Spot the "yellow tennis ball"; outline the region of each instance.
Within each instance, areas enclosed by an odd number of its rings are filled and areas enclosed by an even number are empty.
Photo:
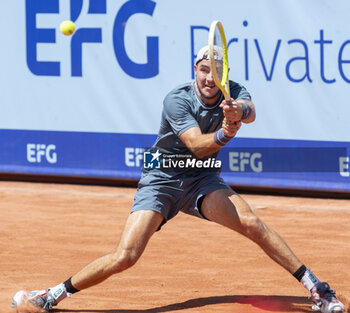
[[[75,30],[75,24],[71,21],[67,20],[69,21],[63,21],[60,25],[60,29],[61,31],[64,35],[69,36],[73,34]]]

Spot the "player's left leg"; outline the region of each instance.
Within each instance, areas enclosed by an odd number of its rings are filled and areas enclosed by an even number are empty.
[[[236,193],[229,189],[220,189],[206,195],[202,201],[201,212],[207,219],[227,227],[245,236],[253,241],[261,247],[268,256],[284,268],[300,281],[311,293],[312,299],[315,304],[313,308],[324,313],[338,313],[344,312],[344,306],[335,295],[334,290],[330,289],[327,283],[321,283],[311,271],[305,267],[285,242],[274,230],[269,227],[257,216],[254,213],[246,202]]]
[[[303,264],[295,255],[285,242],[275,231],[270,228],[258,217],[254,213],[246,202],[236,193],[228,189],[220,189],[205,196],[201,208],[201,213],[209,220],[227,227],[245,236],[253,241],[263,249],[267,255],[283,267],[292,274],[296,272]]]

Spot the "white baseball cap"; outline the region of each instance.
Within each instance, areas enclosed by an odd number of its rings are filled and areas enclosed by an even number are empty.
[[[197,65],[200,61],[204,59],[207,60],[209,59],[209,46],[207,45],[200,49],[196,57],[195,64]],[[223,53],[222,48],[218,46],[214,46],[214,59],[219,61],[223,60]]]

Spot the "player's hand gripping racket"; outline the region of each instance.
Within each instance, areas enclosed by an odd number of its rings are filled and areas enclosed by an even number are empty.
[[[219,87],[223,94],[227,102],[231,102],[229,84],[228,74],[229,70],[228,62],[227,47],[225,35],[223,27],[220,21],[212,21],[209,32],[209,39],[208,43],[209,47],[209,57],[213,79],[217,87]],[[217,60],[218,50],[222,50],[222,61]]]

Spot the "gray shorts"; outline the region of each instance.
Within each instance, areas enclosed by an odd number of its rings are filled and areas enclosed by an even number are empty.
[[[223,189],[231,189],[217,174],[201,174],[194,176],[181,177],[180,179],[172,179],[156,176],[149,172],[150,173],[143,173],[138,185],[138,189],[135,195],[133,204],[131,210],[131,212],[142,210],[152,210],[158,212],[163,215],[164,219],[162,225],[175,216],[181,211],[188,214],[202,218],[206,218],[201,213],[197,202],[204,196],[216,190]]]

